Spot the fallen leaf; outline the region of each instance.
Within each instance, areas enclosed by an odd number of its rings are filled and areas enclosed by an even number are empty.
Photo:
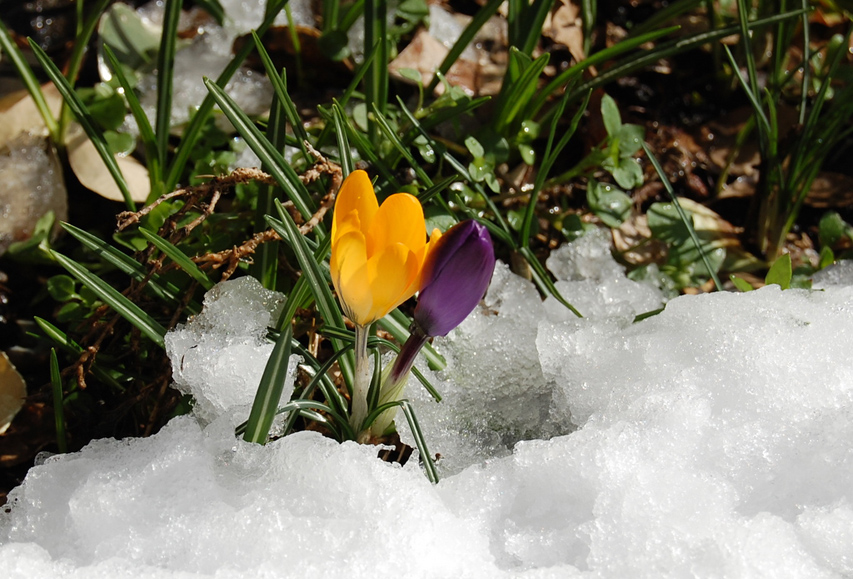
[[[560,5],[548,16],[543,27],[543,34],[551,38],[557,43],[565,45],[577,63],[585,59],[582,21],[578,4],[569,0],[561,0]]]
[[[42,117],[29,93],[25,90],[21,90],[7,96],[0,100],[0,148],[4,147],[22,133],[26,132],[42,136],[47,136],[47,130]],[[55,117],[58,117],[63,99],[53,83],[48,83],[40,87],[43,93],[49,109]]]
[[[27,394],[25,381],[12,364],[5,352],[0,352],[0,435],[5,433],[15,416],[22,407]]]
[[[103,160],[81,126],[74,122],[69,127],[66,139],[66,144],[70,166],[79,180],[85,187],[110,200],[120,202],[124,201],[122,194]],[[150,190],[148,169],[133,157],[116,155],[115,158],[128,186],[133,201],[141,203],[145,202]]]

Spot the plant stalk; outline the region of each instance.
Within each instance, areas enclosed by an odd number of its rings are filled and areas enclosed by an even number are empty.
[[[368,332],[369,326],[355,324],[355,342],[354,346],[355,358],[355,371],[353,379],[350,424],[355,432],[359,432],[368,413],[367,402],[367,396],[370,380],[369,358],[367,350]]]

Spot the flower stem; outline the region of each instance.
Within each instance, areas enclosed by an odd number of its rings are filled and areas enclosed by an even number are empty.
[[[352,402],[350,418],[350,424],[354,431],[359,432],[368,413],[367,400],[370,378],[369,361],[367,349],[368,333],[368,326],[355,324],[355,372],[352,393]]]

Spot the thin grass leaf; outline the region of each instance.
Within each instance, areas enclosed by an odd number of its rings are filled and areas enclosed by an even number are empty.
[[[354,165],[341,111],[339,106],[332,106],[332,114],[335,130],[336,139],[339,152],[339,159],[342,171],[342,175],[345,179],[353,170]]]
[[[259,246],[256,251],[250,269],[251,275],[260,281],[265,288],[275,290],[277,281],[279,241],[270,241]],[[282,151],[286,137],[286,127],[284,110],[278,95],[274,94],[271,104],[267,127],[266,136],[275,148]],[[266,229],[265,215],[272,213],[274,206],[274,201],[280,194],[279,188],[274,184],[260,185],[256,204],[253,228],[256,234]],[[268,171],[267,167],[262,164],[262,170]]]
[[[91,38],[99,23],[102,14],[113,0],[97,0],[95,5],[87,7],[90,16],[84,20],[78,20],[78,29],[74,39],[73,48],[66,67],[66,77],[72,87],[76,85],[76,81],[85,56],[87,52]],[[60,141],[64,142],[65,132],[67,124],[68,112],[67,107],[64,102],[60,114],[59,131],[58,135]]]
[[[364,159],[370,162],[377,170],[385,181],[394,189],[399,189],[399,184],[391,168],[376,153],[372,144],[357,130],[351,124],[340,104],[333,101],[332,107],[339,109],[340,116],[347,134],[349,138]]]
[[[375,409],[378,405],[380,395],[382,367],[380,354],[378,349],[374,349],[373,354],[374,365],[370,385],[367,394],[367,405],[368,411]]]
[[[182,290],[170,282],[163,282],[158,275],[153,275],[148,280],[148,271],[136,260],[91,234],[66,222],[60,222],[61,227],[102,259],[139,282],[145,282],[147,278],[146,290],[156,298],[165,301],[171,305],[176,306],[181,303]],[[202,309],[196,301],[190,301],[187,305],[187,310],[191,313],[198,313]]]
[[[269,54],[265,48],[259,36],[253,32],[252,34],[255,45],[262,62],[276,94],[280,102],[284,109],[286,117],[290,123],[303,154],[308,158],[308,152],[304,142],[308,140],[308,135],[299,116],[295,105],[289,95],[287,88],[286,71],[282,69],[280,75]]]
[[[643,143],[643,147],[649,159],[654,167],[666,190],[690,236],[706,268],[714,282],[715,288],[719,291],[723,291],[723,286],[715,270],[711,266],[709,258],[696,233],[691,220],[684,211],[677,199],[667,177],[653,153],[646,143]]]
[[[292,328],[288,325],[280,335],[267,362],[255,396],[243,440],[260,444],[264,444],[267,438],[279,404],[287,375],[291,348]]]
[[[29,42],[35,56],[39,61],[49,78],[53,81],[66,103],[74,114],[104,162],[120,191],[129,210],[135,211],[136,207],[131,197],[127,184],[114,156],[110,150],[102,131],[98,127],[85,106],[56,66],[47,55],[31,38]]]
[[[758,83],[757,67],[755,61],[755,56],[752,49],[749,21],[749,8],[745,0],[737,0],[738,16],[738,22],[740,30],[740,43],[743,47],[744,51],[744,57],[747,63],[748,79],[752,93],[757,96],[760,91]]]
[[[315,389],[319,387],[331,409],[337,414],[341,416],[345,416],[347,412],[347,401],[334,386],[334,385],[328,377],[328,373],[332,367],[346,352],[351,350],[351,346],[345,346],[340,350],[334,353],[317,370],[298,398],[306,399],[312,396]],[[286,435],[293,426],[292,422],[288,421],[285,426],[284,432]],[[293,419],[295,422],[295,415]]]
[[[219,1],[220,0],[194,0],[194,2],[212,16],[217,23],[222,26],[225,17],[225,13],[223,8]]]
[[[739,83],[747,96],[752,106],[754,112],[759,121],[758,126],[763,134],[762,136],[765,142],[770,138],[769,136],[772,131],[772,125],[765,113],[764,109],[759,100],[757,94],[752,91],[752,82],[747,78],[742,75],[732,53],[728,46],[724,46],[724,51],[727,56]]]
[[[381,112],[385,112],[387,106],[388,86],[388,49],[387,26],[387,0],[365,0],[364,19],[364,53],[376,49],[377,55],[371,64],[366,78],[365,91],[365,102],[377,104]],[[371,142],[376,143],[377,129],[374,120],[368,117],[368,130]]]
[[[659,44],[652,50],[636,52],[618,62],[613,66],[601,72],[598,76],[583,83],[572,92],[569,102],[579,98],[591,89],[595,89],[620,79],[634,71],[654,63],[663,58],[682,53],[699,46],[717,41],[725,37],[739,32],[739,27],[732,26],[694,35],[690,37]],[[754,30],[789,19],[797,17],[802,14],[803,10],[795,10],[752,21],[749,28]],[[633,42],[639,39],[630,39],[622,42]],[[592,57],[580,63],[587,63]],[[546,86],[546,91],[554,81]],[[624,43],[621,42],[613,48]]]
[[[62,350],[72,355],[78,355],[83,352],[83,348],[58,328],[47,321],[34,315],[34,321],[49,339],[53,340]],[[124,392],[125,388],[111,375],[104,370],[96,360],[91,369],[94,376],[106,384],[117,389],[120,392]]]
[[[333,102],[338,102],[342,108],[348,104],[350,98],[356,93],[356,90],[364,76],[369,69],[370,65],[375,58],[377,53],[377,48],[374,48],[370,53],[366,54],[364,60],[361,64],[354,72],[353,78],[341,96],[337,99],[333,99]],[[324,146],[332,130],[332,125],[327,122],[318,136],[315,142],[315,147],[320,148]],[[318,110],[323,114],[323,108],[318,106]],[[357,0],[356,4],[363,3],[364,0]]]
[[[671,27],[643,34],[636,37],[626,39],[609,48],[597,52],[559,74],[544,87],[531,102],[525,113],[525,118],[532,118],[540,110],[552,93],[566,85],[581,74],[585,69],[608,61],[620,55],[634,50],[646,43],[655,41],[660,38],[679,30],[678,26]]]
[[[280,217],[280,221],[267,215],[267,221],[282,237],[290,243],[309,286],[310,290],[314,297],[317,308],[325,322],[337,326],[344,326],[343,317],[333,297],[328,284],[317,262],[317,258],[310,252],[303,236],[288,213],[277,200],[276,207]],[[349,354],[340,360],[341,371],[347,383],[351,385],[354,374],[354,361],[353,356]],[[339,341],[333,339],[332,344],[335,351],[341,349],[344,345]]]
[[[174,245],[161,237],[155,233],[141,227],[138,232],[167,256],[197,282],[206,290],[210,290],[215,284],[186,254]]]
[[[51,347],[50,364],[50,373],[53,396],[56,438],[59,453],[66,453],[67,449],[64,410],[63,387],[57,357],[56,350]]]
[[[419,180],[429,187],[434,184],[426,172],[414,158],[408,149],[399,138],[396,131],[392,127],[384,115],[375,103],[371,103],[370,106],[375,117],[378,127],[383,134],[404,158],[414,170]]]
[[[529,247],[517,248],[522,257],[527,261],[531,268],[531,272],[534,282],[543,294],[550,294],[579,318],[583,317],[579,311],[569,302],[563,297],[550,278],[547,272]]]
[[[421,456],[428,479],[434,484],[439,483],[439,477],[432,458],[429,452],[427,445],[416,416],[412,407],[408,400],[399,400],[400,406],[408,422],[417,447]]]
[[[76,278],[87,286],[101,299],[157,345],[164,349],[164,342],[163,338],[166,332],[165,328],[135,304],[104,281],[92,274],[83,266],[61,254],[51,250],[51,254],[57,262]]]
[[[64,146],[59,129],[59,124],[50,109],[45,99],[38,79],[18,46],[13,42],[8,30],[0,18],[0,47],[5,58],[9,59],[26,87],[45,124],[51,139],[56,146],[60,147]]]
[[[561,152],[574,134],[588,104],[592,92],[587,94],[586,98],[574,115],[568,129],[564,131],[557,145],[553,147],[553,141],[558,129],[558,124],[568,101],[569,90],[562,99],[557,109],[557,113],[552,120],[542,164],[537,174],[533,189],[530,195],[530,199],[526,208],[519,234],[519,244],[523,247],[529,247],[533,221],[535,214],[536,203],[538,196],[553,165]]]
[[[641,23],[634,26],[628,31],[629,37],[635,37],[645,34],[687,12],[692,10],[704,0],[678,0],[670,4],[666,5],[657,10]]]
[[[332,429],[336,436],[336,439],[340,441],[355,439],[355,435],[347,424],[343,433],[341,429],[347,421],[326,405],[312,400],[295,399],[278,408],[275,412],[273,416],[289,412],[296,413],[307,416],[312,419],[316,419],[319,415],[311,411],[314,409],[327,413],[329,417],[333,418],[333,422],[328,421],[326,418],[321,416],[319,421],[322,422]],[[248,429],[248,421],[242,423],[235,428],[235,435],[245,435]]]
[[[169,168],[164,185],[164,190],[169,191],[173,190],[183,174],[190,156],[196,146],[215,103],[213,97],[209,94],[200,105],[187,126],[175,151],[175,155]],[[245,43],[235,55],[216,80],[217,85],[224,88],[254,48],[254,43]],[[257,34],[262,37],[272,24],[279,13],[288,0],[268,0],[264,20],[256,30]],[[148,202],[155,200],[149,196]]]
[[[440,75],[445,75],[450,69],[465,49],[471,42],[479,31],[498,9],[504,0],[489,0],[489,2],[482,7],[478,11],[462,32],[441,63],[426,90],[427,93],[432,93],[435,89],[440,81]]]
[[[522,28],[525,32],[522,43],[518,45],[518,48],[527,55],[532,56],[542,34],[542,27],[554,3],[550,0],[534,0],[532,4],[525,6],[524,13],[524,17],[522,21]]]
[[[495,107],[495,114],[496,120],[494,124],[495,129],[499,134],[512,125],[523,108],[528,104],[538,88],[538,81],[548,62],[550,54],[545,53],[527,65],[518,65],[524,67],[519,77],[513,80],[509,75],[505,76],[499,97]],[[510,59],[520,63],[519,54],[512,46],[510,52]]]
[[[161,38],[157,60],[157,104],[155,120],[155,132],[157,139],[161,166],[165,166],[171,127],[171,115],[173,95],[174,69],[178,26],[180,17],[182,0],[165,0],[165,5]]]
[[[145,153],[146,166],[148,170],[151,192],[161,187],[162,175],[161,155],[159,151],[157,139],[148,118],[139,101],[132,87],[114,53],[108,45],[104,44],[103,49],[111,70],[119,82],[124,92],[125,97],[138,128]]]
[[[216,84],[205,77],[204,82],[216,102],[249,146],[262,161],[305,219],[310,219],[315,208],[307,189],[291,166],[287,163],[282,155],[264,136],[257,127],[225,92]],[[325,236],[325,228],[319,223],[314,229],[320,236]]]

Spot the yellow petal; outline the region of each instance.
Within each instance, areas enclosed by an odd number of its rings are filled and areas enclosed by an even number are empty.
[[[338,230],[344,220],[354,211],[358,216],[359,225],[363,233],[367,232],[378,210],[378,204],[373,187],[366,172],[358,170],[351,173],[344,181],[336,197],[332,229],[332,241],[346,233]]]
[[[364,235],[358,231],[351,231],[337,240],[330,259],[330,270],[333,282],[345,313],[353,322],[363,325],[370,323],[369,317],[373,304],[369,280],[365,240]]]
[[[426,242],[425,226],[422,206],[415,196],[405,193],[398,193],[387,198],[380,207],[367,231],[367,245],[368,255],[373,255],[385,248],[397,243],[401,243],[410,250],[417,253],[423,248]]]
[[[388,312],[413,295],[414,291],[409,292],[417,279],[420,267],[416,255],[401,243],[395,243],[370,258],[367,262],[367,272],[373,300],[373,305],[370,315],[371,321],[384,317]]]

